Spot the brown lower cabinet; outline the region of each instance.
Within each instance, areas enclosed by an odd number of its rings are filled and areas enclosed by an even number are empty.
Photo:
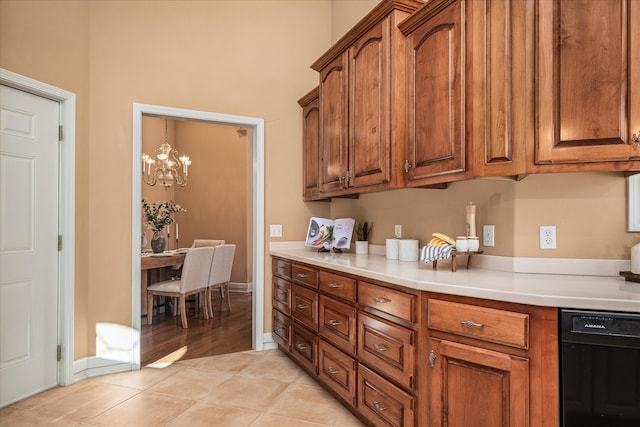
[[[558,309],[420,291],[274,257],[274,266],[291,266],[292,271],[303,271],[314,280],[306,282],[289,278],[274,269],[274,281],[280,289],[291,288],[291,310],[286,310],[286,299],[274,292],[273,337],[283,351],[301,366],[365,424],[370,426],[457,427],[546,427],[559,425]]]

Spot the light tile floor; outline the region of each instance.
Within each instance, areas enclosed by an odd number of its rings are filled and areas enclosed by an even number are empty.
[[[0,410],[0,426],[169,426],[294,427],[331,426],[342,427],[363,426],[358,420],[293,362],[277,349],[261,352],[253,351],[180,361],[162,369],[147,367],[137,371],[101,376],[80,381],[70,386],[55,388],[16,403]]]

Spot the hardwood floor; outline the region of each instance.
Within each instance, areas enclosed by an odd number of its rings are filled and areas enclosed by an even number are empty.
[[[141,330],[141,366],[145,366],[162,358],[186,346],[187,351],[182,360],[250,350],[251,346],[252,322],[252,293],[231,293],[231,311],[227,310],[226,303],[221,298],[219,292],[214,292],[212,302],[214,313],[213,319],[205,320],[202,311],[196,308],[196,302],[187,303],[187,316],[189,328],[183,330],[180,320],[180,316],[172,316],[169,310],[154,316],[152,325],[142,325]]]

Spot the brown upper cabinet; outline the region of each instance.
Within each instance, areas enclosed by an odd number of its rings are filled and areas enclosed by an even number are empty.
[[[400,187],[444,186],[453,181],[489,176],[520,177],[530,173],[591,171],[640,171],[640,145],[637,140],[640,130],[640,33],[632,24],[640,22],[640,0],[432,0],[425,2],[384,0],[311,66],[319,73],[319,136],[318,199]]]
[[[559,0],[555,1],[536,1],[535,6],[535,40],[536,54],[535,80],[537,84],[535,95],[535,164],[540,165],[561,165],[554,168],[541,167],[538,171],[601,170],[631,170],[640,168],[640,146],[632,141],[632,135],[640,133],[640,37],[638,26],[640,19],[640,2],[633,0],[592,1],[586,0]]]
[[[402,150],[406,132],[405,119],[406,101],[404,57],[397,52],[403,52],[406,41],[396,26],[424,3],[413,0],[384,0],[310,67],[319,72],[320,122],[320,159],[319,176],[320,196],[327,197],[352,194],[401,186],[403,179],[402,164],[404,155]]]
[[[303,108],[303,198],[305,201],[310,200],[317,200],[319,197],[319,101],[319,90],[317,86],[297,102]]]
[[[466,36],[467,32],[467,3],[455,0],[429,2],[400,25],[400,29],[407,38],[406,62],[408,85],[408,100],[407,123],[408,129],[405,168],[408,186],[417,186],[454,181],[471,177],[468,165],[468,122],[470,105],[467,101],[468,93]]]

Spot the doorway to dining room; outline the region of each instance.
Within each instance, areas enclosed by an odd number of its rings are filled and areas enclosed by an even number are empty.
[[[232,306],[237,299],[239,308],[250,307],[250,328],[242,328],[248,336],[251,349],[263,350],[263,315],[264,225],[263,187],[264,153],[263,120],[253,118],[138,104],[134,104],[133,225],[132,241],[134,250],[132,260],[132,300],[133,328],[144,334],[141,318],[140,259],[142,220],[139,207],[141,199],[174,200],[188,211],[176,215],[179,233],[174,225],[166,235],[170,249],[188,247],[195,238],[222,239],[237,245],[236,258],[232,275],[232,288],[243,291],[232,296]],[[146,135],[152,135],[156,147],[165,140],[165,119],[168,138],[174,138],[169,143],[182,153],[190,156],[193,162],[189,170],[188,184],[184,187],[173,186],[165,190],[157,185],[148,189],[141,179],[141,156]],[[211,326],[233,318],[237,313],[223,313],[209,322]],[[190,317],[189,336],[194,337],[198,335],[192,327],[200,318]],[[150,341],[141,336],[140,346],[153,345]],[[140,352],[148,354],[147,350],[143,347]],[[138,365],[146,360],[138,359]],[[151,148],[147,154],[154,154]]]

